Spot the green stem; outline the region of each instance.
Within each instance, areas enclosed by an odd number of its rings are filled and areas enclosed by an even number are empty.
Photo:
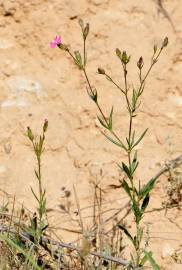
[[[98,103],[97,101],[96,104],[96,105],[104,120],[107,125],[107,122],[108,124],[107,119],[102,110],[99,104]],[[91,92],[93,92],[88,76],[85,68],[84,67],[83,71],[88,85]],[[116,133],[112,130],[110,130],[111,133],[118,141],[119,142],[122,144],[123,144],[122,142]]]
[[[105,74],[108,79],[120,90],[124,95],[125,93],[125,92],[113,79],[107,74]]]
[[[38,167],[38,173],[39,189],[39,213],[40,223],[42,219],[42,209],[41,211],[42,203],[42,183],[41,179],[42,181],[41,174],[41,160],[40,156],[37,155]]]
[[[127,73],[126,64],[123,64],[124,79],[125,89],[124,93],[126,100],[128,108],[129,114],[129,123],[128,140],[130,146],[131,143],[131,139],[132,125],[132,121],[133,117],[132,116],[132,112],[130,106],[130,104],[128,96],[128,88],[127,77]],[[132,190],[133,200],[135,200],[135,189],[133,181],[133,175],[131,179],[130,179],[132,187]],[[131,151],[129,146],[127,154],[128,154],[128,157],[129,167],[131,167]]]
[[[148,76],[152,68],[157,61],[163,49],[161,48],[158,53],[155,59],[154,60],[154,56],[153,54],[152,61],[152,62],[145,76],[141,81],[141,84],[139,89],[141,90],[141,88],[142,88],[144,83]]]
[[[84,69],[86,65],[86,39],[84,37]]]
[[[41,152],[40,154],[34,142],[32,142],[35,154],[36,154],[37,164],[38,169],[37,174],[37,176],[36,174],[38,180],[39,186],[39,210],[38,208],[39,215],[39,219],[41,223],[42,220],[42,209],[41,211],[42,205],[42,193],[43,195],[42,188],[42,182],[41,167]]]

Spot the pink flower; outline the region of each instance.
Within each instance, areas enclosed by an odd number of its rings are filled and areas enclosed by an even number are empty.
[[[56,36],[54,40],[50,43],[50,46],[51,48],[55,48],[57,45],[61,44],[61,37],[60,36]]]

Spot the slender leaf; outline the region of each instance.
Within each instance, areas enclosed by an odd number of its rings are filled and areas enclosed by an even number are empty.
[[[128,177],[130,180],[132,176],[130,170],[125,163],[122,162],[122,166],[124,171]]]
[[[113,139],[107,135],[103,132],[101,131],[102,134],[110,141],[116,145],[126,150],[127,152],[127,148],[125,146],[122,142],[118,142]]]
[[[136,219],[136,223],[139,224],[140,221],[142,216],[142,213],[140,209],[137,205],[135,201],[133,201],[132,205],[132,209],[134,213]]]
[[[108,128],[108,124],[105,124],[102,119],[98,116],[97,117],[102,126],[106,128],[107,130]]]
[[[126,136],[126,140],[128,145],[128,149],[130,149],[130,142],[128,138]]]
[[[144,266],[148,259],[147,255],[145,254],[143,258],[142,258],[140,262],[140,266]],[[149,255],[152,256],[152,252],[151,251],[147,253],[151,254]]]
[[[44,225],[42,229],[42,232],[46,230],[49,226],[48,224],[46,225]]]
[[[120,166],[118,162],[117,164],[118,166],[123,173],[123,167],[122,169],[121,164]]]
[[[33,194],[36,200],[39,202],[39,200],[32,187],[30,187]]]
[[[138,231],[137,235],[138,233],[138,237],[139,247],[140,245],[140,244],[143,238],[143,228],[141,227],[138,228]]]
[[[142,203],[141,209],[142,213],[144,213],[146,208],[148,205],[150,198],[149,194],[148,192],[144,199]]]
[[[76,51],[74,52],[75,56],[75,62],[77,66],[81,69],[82,67],[82,59],[81,55],[79,51]]]
[[[128,184],[125,180],[123,180],[122,185],[122,186],[126,192],[129,196],[131,198],[132,198],[129,185]]]
[[[136,141],[132,147],[132,149],[137,145],[138,145],[141,140],[142,140],[146,133],[148,129],[148,127],[142,134],[138,140]]]
[[[118,226],[121,230],[125,231],[124,232],[133,244],[134,244],[134,241],[131,235],[125,227],[119,224]]]
[[[113,105],[112,107],[109,118],[108,129],[111,130],[112,130],[112,126],[113,120],[112,122],[113,109]]]
[[[152,256],[149,252],[145,251],[144,250],[145,256],[146,254],[147,259],[150,263],[153,269],[154,270],[160,270],[160,268],[158,264],[157,264]]]
[[[140,190],[139,195],[141,199],[148,193],[152,190],[157,179],[156,178],[152,178],[145,186],[144,184],[144,187]]]
[[[134,236],[134,244],[135,248],[137,244],[137,238],[138,237]]]
[[[135,152],[131,166],[131,170],[132,174],[133,175],[135,171],[138,166],[139,162],[137,160],[137,151],[135,151]]]
[[[132,169],[132,175],[133,175],[139,164],[138,160],[137,162],[133,164]]]
[[[137,152],[136,150],[133,158],[133,162],[135,162],[136,164],[137,158]]]
[[[39,179],[39,175],[36,169],[34,171],[37,178],[38,179]]]
[[[97,103],[97,100],[98,96],[96,88],[92,88],[90,91],[87,87],[86,89],[88,94],[91,99],[96,103]]]

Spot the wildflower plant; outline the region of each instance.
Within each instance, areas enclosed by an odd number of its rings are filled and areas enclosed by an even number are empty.
[[[51,48],[56,47],[68,53],[76,65],[83,74],[87,84],[87,91],[89,96],[96,106],[100,114],[98,117],[99,122],[106,132],[101,131],[102,134],[111,142],[127,154],[128,159],[127,163],[122,162],[118,164],[119,168],[125,175],[124,179],[120,181],[122,189],[123,188],[130,200],[131,211],[133,212],[135,223],[135,232],[133,236],[123,224],[118,224],[119,227],[129,239],[133,247],[133,251],[131,254],[130,262],[126,268],[127,269],[142,269],[148,260],[154,270],[158,270],[160,269],[153,257],[151,251],[147,251],[143,242],[143,234],[144,230],[141,224],[144,215],[150,200],[150,194],[156,182],[156,178],[150,179],[143,187],[135,178],[135,174],[139,164],[136,147],[143,139],[148,129],[145,129],[140,136],[136,136],[136,131],[133,124],[133,119],[137,116],[139,108],[141,104],[141,97],[144,91],[147,79],[153,67],[157,62],[163,50],[168,45],[168,39],[166,36],[161,46],[154,45],[150,64],[145,74],[143,71],[144,61],[142,55],[139,59],[136,66],[137,66],[139,77],[139,81],[136,86],[130,87],[128,81],[128,65],[131,61],[131,57],[128,53],[117,48],[115,52],[117,57],[121,63],[122,70],[123,70],[124,84],[123,88],[116,82],[111,77],[103,68],[99,67],[98,70],[98,74],[102,75],[120,91],[120,94],[124,96],[126,104],[129,119],[128,130],[126,136],[126,142],[118,135],[113,126],[113,117],[114,107],[111,108],[109,115],[106,115],[99,102],[98,90],[91,84],[87,71],[87,56],[86,43],[89,32],[89,23],[85,24],[80,18],[79,23],[81,29],[83,40],[83,53],[77,50],[72,53],[71,48],[61,42],[61,37],[56,37],[51,44]]]
[[[47,118],[44,122],[42,129],[42,135],[41,135],[37,138],[33,133],[30,127],[27,127],[27,136],[31,142],[33,147],[37,162],[37,169],[35,169],[35,175],[38,181],[38,196],[36,193],[31,186],[31,189],[32,193],[38,204],[38,216],[37,218],[37,213],[34,213],[33,218],[31,218],[31,227],[29,228],[29,232],[32,236],[33,237],[33,241],[39,242],[40,241],[44,231],[45,231],[48,226],[48,224],[46,220],[46,191],[43,187],[42,179],[41,164],[41,160],[44,149],[45,134],[48,128],[48,122]]]

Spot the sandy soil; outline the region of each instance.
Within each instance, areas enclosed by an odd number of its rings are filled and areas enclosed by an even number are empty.
[[[16,199],[32,210],[35,204],[30,191],[31,185],[35,190],[37,186],[34,175],[35,159],[29,142],[25,136],[26,127],[30,126],[38,133],[45,118],[49,119],[49,130],[47,136],[43,165],[44,184],[47,190],[48,206],[55,209],[50,214],[51,223],[56,227],[68,227],[67,223],[63,224],[59,206],[62,201],[62,186],[71,191],[74,182],[82,206],[88,206],[92,201],[93,189],[90,183],[98,174],[99,170],[103,170],[102,186],[106,187],[110,184],[118,184],[119,173],[116,167],[116,162],[120,162],[127,157],[106,140],[100,133],[96,116],[96,108],[87,96],[84,80],[80,73],[67,56],[58,49],[50,49],[49,42],[57,35],[61,35],[63,43],[70,44],[73,49],[80,49],[82,45],[79,26],[76,19],[81,18],[91,23],[91,30],[88,42],[88,69],[93,85],[97,86],[102,105],[107,112],[114,103],[115,107],[115,118],[114,123],[119,133],[125,137],[128,120],[123,100],[119,98],[117,90],[95,72],[98,66],[104,67],[114,78],[122,83],[120,63],[115,55],[115,47],[128,51],[132,56],[133,61],[129,71],[132,82],[136,81],[137,75],[135,66],[139,56],[143,55],[146,65],[150,60],[154,43],[160,44],[165,36],[169,36],[169,45],[155,67],[147,83],[140,112],[135,124],[138,134],[146,127],[149,127],[149,132],[139,148],[140,166],[137,175],[143,183],[158,172],[159,168],[157,164],[176,157],[182,153],[182,115],[181,111],[182,101],[182,34],[181,30],[182,18],[182,2],[178,0],[167,0],[161,1],[165,10],[160,7],[160,1],[154,0],[60,0],[27,0],[0,0],[0,85],[1,89],[0,98],[0,188],[12,195],[16,194]],[[169,256],[171,251],[179,250],[182,244],[182,216],[180,210],[171,210],[166,214],[157,212],[146,216],[146,221],[152,223],[151,230],[151,245],[163,269],[181,269],[182,265],[178,264]],[[165,195],[163,187],[168,179],[163,175],[159,180],[153,193],[151,207],[160,207]],[[108,191],[105,195],[107,201],[118,198],[116,205],[121,207],[123,202],[119,191]],[[169,141],[173,144],[171,153]],[[70,203],[75,205],[72,198]]]

